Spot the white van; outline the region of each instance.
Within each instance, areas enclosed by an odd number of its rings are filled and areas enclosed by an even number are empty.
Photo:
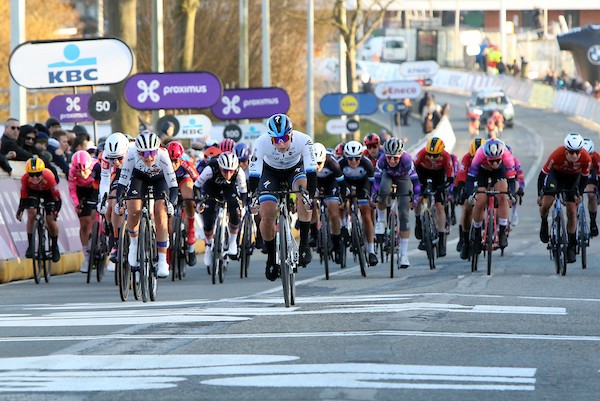
[[[402,62],[408,59],[407,43],[404,37],[398,36],[380,36],[378,37],[373,37],[367,40],[360,53],[360,59],[368,61],[395,62]]]

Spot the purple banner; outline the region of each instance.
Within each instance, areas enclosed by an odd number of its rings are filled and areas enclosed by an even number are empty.
[[[50,116],[56,118],[62,123],[72,123],[88,121],[92,121],[95,119],[88,113],[88,102],[92,94],[73,94],[71,95],[58,95],[51,99],[48,105],[48,111]]]
[[[127,80],[124,87],[125,100],[132,108],[140,110],[176,109],[197,109],[208,108],[215,104],[220,98],[222,93],[222,86],[219,78],[209,72],[190,72],[188,73],[148,73],[136,74]]]
[[[214,115],[222,120],[254,119],[263,118],[267,118],[274,114],[288,112],[290,105],[290,99],[288,94],[284,89],[277,87],[272,87],[268,88],[256,88],[225,90],[219,102],[214,105],[211,109]]]

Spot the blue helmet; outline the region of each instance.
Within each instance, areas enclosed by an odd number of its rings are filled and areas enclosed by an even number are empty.
[[[247,144],[243,143],[239,143],[235,145],[234,149],[233,149],[240,162],[244,162],[248,160],[249,156],[249,149]]]
[[[293,128],[292,123],[288,116],[284,114],[275,114],[270,117],[267,124],[268,134],[272,137],[280,137],[291,132]]]

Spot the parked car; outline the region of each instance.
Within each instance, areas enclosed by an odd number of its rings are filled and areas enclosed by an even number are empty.
[[[406,61],[408,57],[407,45],[406,38],[399,36],[379,36],[368,39],[359,51],[359,58],[366,61],[387,62],[402,62]]]
[[[504,116],[505,125],[512,128],[514,125],[514,106],[509,98],[501,88],[487,88],[484,89],[473,91],[470,99],[467,103],[467,116],[476,114],[480,115],[481,126],[485,126],[487,121],[495,110],[498,110]]]

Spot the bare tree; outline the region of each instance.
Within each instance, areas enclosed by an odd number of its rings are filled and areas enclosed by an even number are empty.
[[[137,23],[136,14],[137,0],[110,0],[106,11],[108,12],[109,30],[112,36],[119,38],[125,42],[131,49],[134,55],[134,66],[131,74],[136,74],[136,65],[135,58],[137,47]],[[112,130],[130,134],[136,136],[139,130],[138,112],[133,109],[125,102],[124,91],[124,82],[111,86],[111,91],[117,99],[120,108],[111,120],[111,124]]]
[[[342,36],[346,45],[346,56],[347,86],[351,92],[358,92],[358,87],[355,79],[356,73],[356,56],[357,48],[368,39],[374,30],[378,28],[383,20],[385,13],[394,0],[377,0],[369,1],[369,8],[363,9],[364,5],[363,0],[355,0],[356,5],[356,9],[352,10],[347,10],[347,0],[336,0],[333,10],[332,21],[333,25],[337,27],[340,35]],[[359,38],[358,34],[362,32],[363,36]],[[371,21],[368,17],[372,17]]]
[[[176,29],[177,35],[174,41],[176,58],[175,66],[175,70],[180,71],[191,71],[193,68],[193,62],[195,38],[195,30],[196,26],[195,22],[197,13],[200,5],[200,0],[179,0],[176,2],[175,17],[175,21],[177,21]]]

